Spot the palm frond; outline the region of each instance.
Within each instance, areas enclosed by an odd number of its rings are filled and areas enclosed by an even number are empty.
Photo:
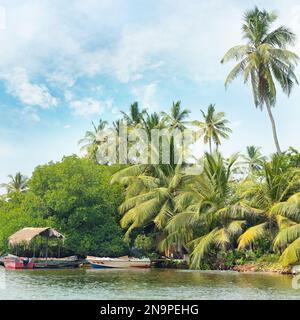
[[[298,238],[290,244],[284,251],[281,256],[279,262],[284,266],[288,266],[293,264],[299,261],[300,257],[300,238]]]
[[[266,231],[267,223],[265,222],[260,224],[259,224],[249,228],[239,237],[238,242],[238,250],[240,250],[244,249],[249,246],[255,241],[262,238],[266,233]]]

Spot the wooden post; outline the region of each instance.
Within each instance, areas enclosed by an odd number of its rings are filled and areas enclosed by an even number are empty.
[[[58,258],[60,258],[60,254],[61,246],[60,240],[58,240]]]
[[[46,239],[46,264],[47,266],[48,254],[48,236]]]

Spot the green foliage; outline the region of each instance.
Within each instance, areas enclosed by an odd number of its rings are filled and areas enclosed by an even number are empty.
[[[34,227],[53,226],[53,221],[50,219],[43,219],[40,215],[36,215],[34,211],[23,211],[24,206],[28,198],[28,194],[14,194],[9,201],[0,200],[0,255],[9,252],[10,250],[8,246],[8,237],[20,229],[24,228],[29,226]]]
[[[190,175],[184,171],[184,166],[178,166],[174,169],[166,170],[161,166],[132,166],[117,172],[113,177],[113,182],[119,182],[125,186],[125,199],[119,208],[122,218],[122,227],[127,229],[128,238],[133,229],[144,232],[147,227],[149,234],[154,232],[159,234],[158,250],[165,253],[171,253],[181,256],[184,251],[190,253],[191,268],[202,268],[203,265],[218,266],[224,265],[228,267],[234,263],[241,264],[275,252],[281,256],[280,261],[285,265],[294,263],[298,260],[300,249],[298,240],[300,220],[300,169],[292,166],[291,155],[287,154],[275,154],[269,161],[256,152],[260,149],[253,149],[257,154],[258,166],[249,165],[247,177],[236,179],[236,174],[239,170],[238,154],[226,160],[218,153],[205,155],[201,160],[201,172],[196,175]],[[226,258],[220,257],[229,250],[234,250],[233,256]]]
[[[143,235],[145,234],[141,234],[137,236],[134,242],[134,248],[136,248],[141,254],[145,255],[149,254],[154,247],[153,243],[153,239],[149,236]]]
[[[1,201],[0,214],[0,247],[2,251],[7,249],[7,237],[23,227],[34,226],[53,226],[66,236],[65,247],[68,251],[80,254],[103,255],[117,256],[127,253],[127,247],[122,239],[123,235],[118,224],[117,206],[122,202],[122,191],[118,184],[110,186],[111,175],[120,167],[99,166],[86,159],[82,159],[73,156],[64,158],[61,162],[47,164],[36,168],[28,184],[29,188],[28,192],[24,195],[17,194],[8,202]]]
[[[235,265],[240,265],[244,264],[247,260],[245,253],[240,251],[235,250],[231,250],[228,252],[224,253],[225,259],[225,266],[228,268],[230,268],[234,266]]]

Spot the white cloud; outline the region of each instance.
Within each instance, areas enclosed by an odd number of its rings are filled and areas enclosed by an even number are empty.
[[[88,116],[94,114],[100,114],[102,113],[105,106],[99,101],[96,100],[92,98],[84,98],[86,99],[79,100],[75,100],[70,102],[70,106],[73,111],[75,115],[84,116]]]
[[[249,7],[249,3],[220,0],[212,0],[208,2],[192,0],[187,3],[183,0],[168,0],[156,1],[143,10],[137,9],[135,1],[130,2],[119,0],[110,1],[104,0],[71,1],[67,4],[60,0],[40,1],[29,0],[23,4],[8,0],[2,2],[7,14],[7,30],[0,32],[0,40],[4,45],[0,53],[0,66],[6,70],[18,66],[30,70],[30,74],[43,74],[49,82],[58,84],[60,88],[73,87],[77,79],[83,77],[93,77],[99,75],[108,75],[123,83],[144,79],[147,73],[160,72],[187,77],[196,81],[223,79],[227,70],[218,63],[222,56],[229,47],[241,41],[241,22],[243,11]],[[299,7],[296,0],[290,0],[288,6],[281,0],[275,5],[280,12],[280,21],[295,27],[295,32],[300,31],[299,16]],[[268,9],[268,2],[258,1],[260,6]],[[161,14],[152,15],[153,11]],[[222,22],[226,16],[226,24]]]
[[[133,87],[131,91],[136,100],[141,104],[142,108],[146,108],[152,111],[155,110],[159,109],[159,106],[155,98],[156,93],[157,89],[157,83],[149,83],[149,84],[137,87]]]
[[[24,105],[29,106],[38,106],[44,109],[56,106],[58,104],[58,100],[52,96],[47,88],[44,84],[35,84],[31,82],[27,74],[25,69],[21,68],[16,68],[11,72],[5,73],[1,75],[1,78],[4,79],[8,93],[20,100]]]

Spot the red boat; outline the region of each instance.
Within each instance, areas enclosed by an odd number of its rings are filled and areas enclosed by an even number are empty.
[[[5,268],[12,269],[33,269],[34,267],[34,262],[29,258],[13,256],[8,256],[10,257],[5,257],[3,260]]]

